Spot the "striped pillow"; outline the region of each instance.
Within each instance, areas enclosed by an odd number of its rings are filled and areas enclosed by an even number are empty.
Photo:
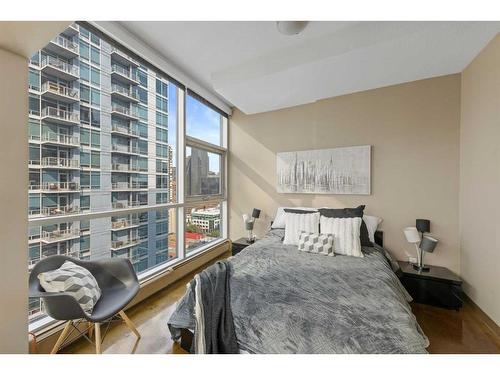
[[[87,314],[91,314],[94,307],[101,295],[101,291],[95,278],[88,270],[70,261],[65,261],[63,265],[58,269],[38,274],[39,281],[41,285],[46,292],[64,292],[73,296]]]
[[[298,248],[301,251],[321,254],[329,256],[334,256],[333,245],[333,236],[329,234],[317,234],[311,233],[303,232],[300,234]]]
[[[286,212],[285,217],[285,235],[284,239],[283,244],[288,245],[298,245],[299,239],[301,232],[314,233],[319,233],[319,219],[320,215],[319,212],[309,213],[298,213],[294,212]]]
[[[334,250],[336,254],[347,255],[357,257],[363,257],[361,249],[360,234],[360,230],[362,218],[360,217],[346,218],[337,218],[321,216],[320,222],[321,234],[331,234],[334,238]]]

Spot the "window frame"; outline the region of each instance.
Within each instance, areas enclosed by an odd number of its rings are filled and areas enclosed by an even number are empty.
[[[103,218],[145,213],[149,215],[160,210],[175,211],[172,225],[175,229],[176,243],[176,256],[137,274],[141,286],[153,279],[168,273],[168,269],[173,266],[179,266],[197,256],[214,249],[219,245],[227,241],[227,228],[228,224],[227,205],[227,136],[229,116],[220,110],[216,111],[226,118],[225,122],[221,120],[221,146],[211,144],[186,135],[186,100],[191,91],[183,84],[166,74],[152,62],[147,61],[147,68],[160,73],[168,86],[173,85],[177,92],[177,104],[175,132],[176,142],[174,148],[175,174],[167,178],[176,178],[176,201],[157,204],[150,200],[150,205],[117,209],[109,209],[98,211],[85,211],[66,215],[45,217],[35,217],[29,218],[29,227],[34,228],[54,224],[87,221]],[[220,194],[215,195],[187,197],[185,187],[185,163],[186,147],[196,147],[220,155]],[[191,206],[195,203],[205,204],[209,202],[216,202],[220,204],[220,238],[198,247],[188,253],[186,249],[184,237],[186,228],[185,206]],[[102,116],[102,75],[101,78],[101,89],[96,90],[100,96],[99,104],[92,103],[92,95],[93,85],[91,81],[91,70],[93,66],[91,55],[92,44],[89,39],[84,42],[88,46],[89,54],[88,58],[81,61],[89,66],[89,81],[83,84],[88,91],[88,101],[85,107],[89,112],[90,124],[92,124],[91,112],[93,108],[98,107]],[[119,39],[108,32],[95,31],[95,27],[84,22],[77,22],[91,33],[97,32],[99,37],[132,56],[138,57],[134,52],[120,44]],[[30,331],[37,332],[61,324],[46,316],[28,322]],[[87,197],[92,187],[92,130],[88,127],[80,127],[89,133],[89,144],[85,149],[90,158],[90,168],[85,168],[90,180],[89,190],[80,194]],[[170,132],[169,119],[173,115],[168,111],[162,114],[166,119],[166,126],[157,123],[154,118],[155,125]],[[148,160],[154,160],[155,168],[148,173],[157,173],[156,167],[157,156],[149,155]],[[99,64],[102,73],[102,43],[101,43]],[[34,195],[34,199],[38,198],[38,207],[42,206],[41,198]],[[167,230],[167,255],[169,250],[168,239],[170,235]],[[145,61],[151,57],[147,55],[140,59]],[[147,126],[148,134],[151,126],[149,119]],[[170,98],[166,97],[168,110]],[[149,191],[156,191],[155,187],[151,187]],[[155,85],[154,92],[156,98],[157,93]],[[203,99],[202,104],[209,103]],[[157,250],[155,241],[155,255]]]

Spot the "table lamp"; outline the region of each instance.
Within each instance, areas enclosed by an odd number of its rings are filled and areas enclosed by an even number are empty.
[[[243,215],[243,220],[245,225],[245,229],[246,229],[248,234],[247,241],[248,243],[252,243],[255,242],[255,236],[253,235],[253,231],[255,220],[259,218],[260,216],[261,210],[259,209],[254,208],[251,217],[250,217],[246,214]]]
[[[416,228],[421,234],[421,239],[423,239],[424,232],[425,233],[431,232],[430,231],[430,220],[426,219],[416,219]]]
[[[428,236],[424,236],[423,232],[428,232],[430,229],[430,221],[425,219],[418,219],[416,223],[418,225],[415,227],[409,227],[404,229],[404,233],[406,238],[409,243],[413,243],[415,245],[417,252],[417,264],[413,264],[413,268],[421,272],[427,272],[431,269],[429,267],[424,265],[423,258],[425,252],[433,252],[439,240]]]

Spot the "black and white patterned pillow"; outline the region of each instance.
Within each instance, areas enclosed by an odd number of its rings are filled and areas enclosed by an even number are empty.
[[[63,265],[58,269],[41,273],[37,276],[41,285],[46,292],[64,292],[73,296],[87,314],[91,314],[94,307],[101,295],[101,291],[95,278],[88,270],[70,261],[65,261]]]
[[[329,256],[334,256],[333,243],[333,236],[329,234],[321,234],[313,233],[301,232],[299,239],[298,249],[301,251],[321,254]]]

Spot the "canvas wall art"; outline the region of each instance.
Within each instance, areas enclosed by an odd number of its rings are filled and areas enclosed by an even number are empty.
[[[277,153],[277,192],[283,193],[343,194],[364,195],[371,195],[371,145],[344,147],[337,148]]]

